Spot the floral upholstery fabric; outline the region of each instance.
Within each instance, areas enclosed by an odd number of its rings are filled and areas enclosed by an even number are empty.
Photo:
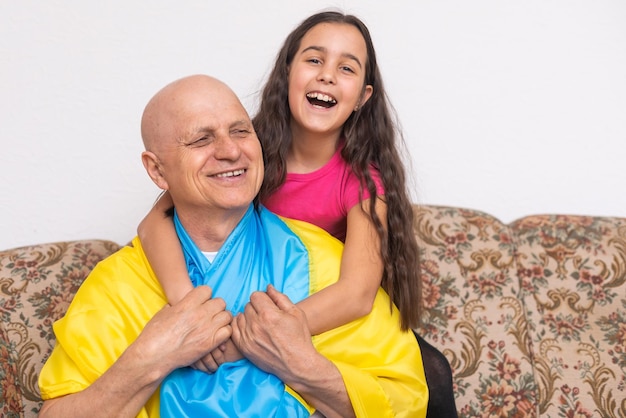
[[[461,417],[626,417],[626,246],[626,219],[571,216],[530,216],[507,225],[481,212],[456,208],[428,206],[416,208],[415,230],[421,250],[425,305],[424,325],[417,331],[446,355],[453,369],[457,408]]]
[[[460,417],[626,417],[626,218],[566,216],[530,216],[506,225],[488,214],[468,209],[434,206],[415,206],[415,232],[420,246],[425,312],[423,324],[417,331],[448,358],[453,370],[457,409]],[[37,245],[0,252],[0,417],[35,417],[41,405],[37,383],[38,373],[55,343],[50,324],[64,313],[80,284],[98,261],[120,248],[117,244],[102,239]]]
[[[539,410],[542,415],[557,417],[626,417],[626,219],[571,216],[532,216],[513,223],[512,228],[517,238],[518,254],[518,271],[529,322],[529,333],[534,349],[534,367],[539,390]]]
[[[97,240],[65,242],[24,247],[0,252],[0,417],[36,417],[41,405],[37,380],[39,372],[52,349],[55,341],[51,327],[52,323],[63,315],[79,286],[96,264],[100,260],[117,250],[119,246],[113,242]]]
[[[457,410],[462,417],[536,417],[538,390],[533,374],[532,358],[525,314],[519,282],[516,277],[515,250],[514,240],[509,227],[490,216],[477,211],[440,207],[421,207],[416,210],[415,228],[421,253],[425,316],[423,327],[418,332],[447,356],[453,371]]]

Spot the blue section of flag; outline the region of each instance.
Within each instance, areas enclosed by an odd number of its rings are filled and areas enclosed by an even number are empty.
[[[223,245],[212,263],[208,261],[183,228],[175,212],[174,218],[175,226],[184,252],[188,270],[194,286],[207,285],[213,289],[213,295],[224,299],[229,310],[234,314],[242,312],[252,292],[266,289],[270,283],[295,303],[309,296],[309,269],[308,252],[300,239],[279,218],[262,207],[257,210],[251,204],[245,215]],[[308,417],[309,413],[301,402],[286,391],[283,383],[277,377],[259,369],[246,359],[221,365],[215,373],[209,374],[190,368],[177,369],[162,382],[160,398],[162,417],[196,417],[200,416],[223,417]]]

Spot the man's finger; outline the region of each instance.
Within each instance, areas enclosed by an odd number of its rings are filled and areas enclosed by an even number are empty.
[[[204,285],[197,287],[193,289],[185,295],[181,301],[177,305],[181,305],[185,306],[190,305],[197,305],[202,304],[211,299],[212,295],[212,291],[211,287]]]
[[[274,286],[268,285],[266,293],[269,297],[280,310],[286,311],[290,309],[295,306],[291,301],[288,296],[276,290]]]
[[[240,345],[242,337],[242,331],[245,327],[245,317],[241,314],[237,314],[233,319],[231,324],[232,328],[232,333],[231,338],[237,347],[240,348]]]
[[[220,326],[225,326],[229,324],[232,320],[232,313],[225,309],[225,303],[223,306],[215,301],[214,299],[215,303],[211,306],[207,306],[205,312],[207,316],[213,321]]]
[[[250,301],[247,305],[245,309],[247,315],[249,315],[248,308],[252,309],[257,312],[269,309],[278,309],[275,303],[269,296],[266,292],[258,291],[254,291],[250,297]]]

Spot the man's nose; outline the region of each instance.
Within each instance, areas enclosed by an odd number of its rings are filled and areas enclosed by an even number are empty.
[[[220,135],[214,142],[214,157],[217,159],[230,160],[234,160],[238,159],[241,153],[241,150],[237,140],[232,138],[228,135]]]

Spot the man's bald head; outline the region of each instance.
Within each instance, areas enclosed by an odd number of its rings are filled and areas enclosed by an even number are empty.
[[[199,91],[206,95],[206,101],[212,100],[223,101],[225,97],[229,99],[236,98],[235,93],[225,84],[219,80],[206,75],[192,75],[175,81],[167,85],[155,94],[145,107],[141,122],[141,133],[144,144],[146,150],[156,152],[162,147],[164,140],[171,140],[181,132],[176,132],[177,126],[181,119],[181,115],[194,105],[194,100],[190,100],[191,97],[197,98]]]
[[[221,81],[206,75],[193,75],[170,83],[153,96],[145,108],[141,124],[142,136],[146,149],[142,154],[142,162],[149,176],[160,189],[169,191],[180,219],[188,230],[196,228],[197,238],[207,235],[205,229],[214,230],[206,225],[207,214],[213,214],[212,218],[224,227],[226,219],[237,223],[257,194],[263,180],[264,167],[261,147],[247,112],[234,92]]]

